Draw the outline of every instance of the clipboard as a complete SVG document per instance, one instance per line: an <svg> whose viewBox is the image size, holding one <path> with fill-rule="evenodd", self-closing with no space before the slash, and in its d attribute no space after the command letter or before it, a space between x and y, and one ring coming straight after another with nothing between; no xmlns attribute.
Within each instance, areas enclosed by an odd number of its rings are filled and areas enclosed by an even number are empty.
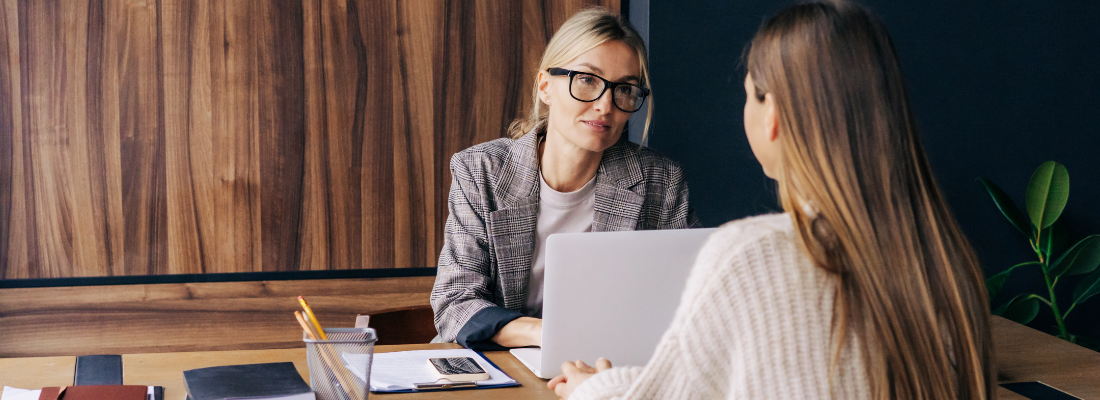
<svg viewBox="0 0 1100 400"><path fill-rule="evenodd" d="M521 384L501 369L480 351L474 351L480 358L509 378L513 382L509 383L488 385L479 385L475 382L453 382L449 383L429 382L422 383L426 386L420 389L418 384L418 388L410 389L378 390L371 390L372 393L412 393L432 391L447 391L488 389L521 386Z"/></svg>

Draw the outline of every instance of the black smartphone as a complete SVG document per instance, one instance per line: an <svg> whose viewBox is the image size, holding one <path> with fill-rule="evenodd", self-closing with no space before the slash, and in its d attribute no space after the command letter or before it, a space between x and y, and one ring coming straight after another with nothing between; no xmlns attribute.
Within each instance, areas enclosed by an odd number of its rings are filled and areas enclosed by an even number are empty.
<svg viewBox="0 0 1100 400"><path fill-rule="evenodd" d="M1022 382L1001 384L999 385L1009 390L1033 400L1081 400L1080 398L1038 381L1032 382Z"/></svg>
<svg viewBox="0 0 1100 400"><path fill-rule="evenodd" d="M429 358L428 362L440 378L444 378L454 382L489 380L489 375L472 357L442 357L440 358Z"/></svg>

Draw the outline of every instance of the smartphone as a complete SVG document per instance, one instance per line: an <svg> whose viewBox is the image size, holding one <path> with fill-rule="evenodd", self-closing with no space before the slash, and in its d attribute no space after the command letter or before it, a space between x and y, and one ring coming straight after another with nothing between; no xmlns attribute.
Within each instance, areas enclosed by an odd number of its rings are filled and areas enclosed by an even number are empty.
<svg viewBox="0 0 1100 400"><path fill-rule="evenodd" d="M1070 394L1048 385L1042 382L1036 381L1031 382L1021 382L1000 384L1002 387L1033 400L1080 400L1081 398Z"/></svg>
<svg viewBox="0 0 1100 400"><path fill-rule="evenodd" d="M440 378L444 378L454 382L487 380L491 377L472 357L443 357L441 358L429 358L428 363Z"/></svg>

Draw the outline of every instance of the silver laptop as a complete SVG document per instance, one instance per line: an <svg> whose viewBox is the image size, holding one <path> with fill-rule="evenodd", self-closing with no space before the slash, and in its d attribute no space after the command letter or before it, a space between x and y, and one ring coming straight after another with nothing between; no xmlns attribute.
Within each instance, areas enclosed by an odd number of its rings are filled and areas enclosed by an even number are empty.
<svg viewBox="0 0 1100 400"><path fill-rule="evenodd" d="M561 373L560 365L566 361L583 360L591 366L599 356L607 358L616 366L645 365L651 357L661 337L670 325L697 253L709 235L718 229L695 229L556 234L548 237L547 241L543 304L543 347L511 349L511 353L540 378L549 379Z"/></svg>

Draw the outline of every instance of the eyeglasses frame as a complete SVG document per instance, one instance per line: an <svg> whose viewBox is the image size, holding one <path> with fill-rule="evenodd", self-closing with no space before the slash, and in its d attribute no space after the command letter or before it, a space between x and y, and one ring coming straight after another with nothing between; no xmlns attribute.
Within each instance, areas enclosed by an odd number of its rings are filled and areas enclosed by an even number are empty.
<svg viewBox="0 0 1100 400"><path fill-rule="evenodd" d="M650 90L641 86L629 83L612 82L598 75L592 73L561 68L548 68L546 71L552 76L568 76L570 80L569 85L569 93L575 100L583 102L594 102L600 99L604 93L619 86L627 85L639 88L642 92L641 100L637 109L632 111L624 109L617 104L613 96L611 103L620 110L629 113L633 113L641 110L650 92ZM604 90L595 99L589 100L582 100L576 97L572 92L572 81L577 74L586 74L598 78L604 82Z"/></svg>

